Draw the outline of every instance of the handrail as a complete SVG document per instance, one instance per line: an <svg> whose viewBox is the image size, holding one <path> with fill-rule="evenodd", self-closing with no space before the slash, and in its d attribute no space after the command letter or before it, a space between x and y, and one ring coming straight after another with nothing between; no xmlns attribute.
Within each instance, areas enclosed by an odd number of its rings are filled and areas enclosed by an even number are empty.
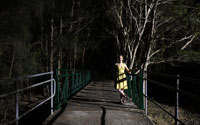
<svg viewBox="0 0 200 125"><path fill-rule="evenodd" d="M56 83L55 79L52 79L53 77L53 72L45 72L47 73L43 73L31 75L25 77L21 77L18 79L16 80L21 80L27 78L39 77L40 76L49 75L49 74L51 75L51 79L49 80L48 80L41 82L35 84L21 89L16 88L16 90L5 94L0 95L0 98L3 98L10 95L15 94L16 94L16 117L11 123L13 124L14 122L18 125L19 120L26 115L35 109L43 104L49 100L51 100L51 114L53 114L53 99L55 95L56 91ZM26 90L34 88L42 85L47 84L47 83L51 83L51 96L41 102L24 113L19 116L19 97L18 93L23 91Z"/></svg>
<svg viewBox="0 0 200 125"><path fill-rule="evenodd" d="M175 88L171 86L164 84L160 82L155 81L150 79L145 79L148 81L152 83L160 86L168 89L171 90L175 91Z"/></svg>
<svg viewBox="0 0 200 125"><path fill-rule="evenodd" d="M52 95L43 101L39 103L39 104L34 107L33 107L21 115L19 116L18 120L19 120L26 115L32 111L40 106L46 102L51 99L53 99L54 95L55 96L56 88L55 90L56 86L56 82L54 79L49 81L48 79L49 82L53 81L54 82L54 86L53 89L54 87L53 94L53 95ZM48 82L44 82L41 84L42 83L37 83L40 84L36 86L32 86L31 88L29 86L29 89L39 86L44 84ZM13 123L17 120L16 119L11 122L12 123ZM54 107L50 108L53 109L53 108ZM23 89L26 90L28 89Z"/></svg>
<svg viewBox="0 0 200 125"><path fill-rule="evenodd" d="M143 96L145 96L147 98L153 103L164 111L169 115L180 122L181 124L185 124L181 121L182 120L176 119L176 117L169 112L160 105L157 103L151 98L143 94Z"/></svg>
<svg viewBox="0 0 200 125"><path fill-rule="evenodd" d="M25 90L26 90L39 86L44 84L47 83L51 82L53 80L48 80L38 83L35 84L22 89L19 89L5 94L0 95L0 98L3 98L10 95L21 92Z"/></svg>
<svg viewBox="0 0 200 125"><path fill-rule="evenodd" d="M170 74L160 73L149 71L147 73L159 76L162 76L163 77L176 79L177 77L178 76ZM183 76L179 76L180 78L180 80L185 81L189 82L187 81L192 82L190 81L196 82L200 82L200 79L192 78L185 77Z"/></svg>
<svg viewBox="0 0 200 125"><path fill-rule="evenodd" d="M143 93L143 95L147 100L147 98L152 102L155 104L164 111L168 113L169 115L175 119L175 121L176 125L180 124L178 123L184 124L178 117L179 100L179 93L187 96L191 98L196 98L194 99L200 100L200 97L197 95L183 90L179 89L180 80L187 79L192 79L190 78L182 77L178 75L172 75L160 73L153 73L159 75L159 76L163 76L168 78L168 77L172 78L176 78L176 87L173 87L162 83L157 81L153 80L147 78L147 73L146 71L144 72L145 74L143 79L145 84L146 82L146 85L148 80L149 82L160 86L176 92L176 98L175 115L173 115L165 110L163 107L154 102L151 98L147 96L147 92ZM145 110L147 107L147 102L145 105ZM192 80L199 81L200 81L200 80L194 79ZM145 89L147 90L147 86ZM147 111L146 109L146 113L147 115Z"/></svg>
<svg viewBox="0 0 200 125"><path fill-rule="evenodd" d="M188 81L191 82L195 82L191 84L196 84L200 82L200 79L191 78L183 77L181 75L180 79L181 81L188 82Z"/></svg>
<svg viewBox="0 0 200 125"><path fill-rule="evenodd" d="M160 82L155 81L150 79L146 79L152 83L157 85L168 89L173 91L177 91L186 96L193 98L197 98L195 99L200 100L200 96L186 91L180 89L176 90L176 88L174 87L172 87L168 85L164 84Z"/></svg>
<svg viewBox="0 0 200 125"><path fill-rule="evenodd" d="M44 72L46 73L42 73L31 75L29 75L28 78L31 78L41 76L52 74L54 73L52 72Z"/></svg>
<svg viewBox="0 0 200 125"><path fill-rule="evenodd" d="M169 74L161 73L154 72L148 71L148 73L153 74L159 76L170 78L176 79L177 78L176 75Z"/></svg>

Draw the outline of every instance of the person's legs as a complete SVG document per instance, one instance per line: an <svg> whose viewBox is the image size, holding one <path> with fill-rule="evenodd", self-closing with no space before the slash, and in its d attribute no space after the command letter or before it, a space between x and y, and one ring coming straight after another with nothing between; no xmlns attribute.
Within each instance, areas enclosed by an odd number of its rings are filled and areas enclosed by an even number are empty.
<svg viewBox="0 0 200 125"><path fill-rule="evenodd" d="M125 95L124 90L123 89L119 89L120 95L121 93L124 97Z"/></svg>
<svg viewBox="0 0 200 125"><path fill-rule="evenodd" d="M119 89L120 95L120 100L123 105L126 101L126 96L123 89Z"/></svg>

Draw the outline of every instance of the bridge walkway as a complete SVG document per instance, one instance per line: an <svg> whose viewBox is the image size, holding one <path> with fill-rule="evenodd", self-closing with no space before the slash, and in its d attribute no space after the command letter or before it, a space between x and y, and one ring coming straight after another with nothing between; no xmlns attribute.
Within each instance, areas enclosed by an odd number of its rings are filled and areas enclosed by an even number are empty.
<svg viewBox="0 0 200 125"><path fill-rule="evenodd" d="M145 114L143 110L138 109L136 105L133 104L131 100L128 100L123 106L120 102L119 92L114 88L114 82L110 80L98 80L90 82L85 88L84 88L80 91L72 98L68 101L68 103L65 108L55 120L55 117L52 123L52 120L50 124L57 125L152 125L153 123Z"/></svg>

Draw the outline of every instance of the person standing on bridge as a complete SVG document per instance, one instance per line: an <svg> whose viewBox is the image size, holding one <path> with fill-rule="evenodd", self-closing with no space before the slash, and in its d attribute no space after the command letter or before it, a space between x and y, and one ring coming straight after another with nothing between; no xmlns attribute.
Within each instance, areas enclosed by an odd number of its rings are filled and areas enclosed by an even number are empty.
<svg viewBox="0 0 200 125"><path fill-rule="evenodd" d="M125 93L124 94L124 90L128 89L128 86L126 78L125 70L125 68L127 72L131 72L130 71L125 63L123 63L123 57L121 54L119 57L119 61L121 62L114 64L116 65L118 70L117 77L116 90L117 88L120 93L120 100L123 105L126 101L127 97Z"/></svg>

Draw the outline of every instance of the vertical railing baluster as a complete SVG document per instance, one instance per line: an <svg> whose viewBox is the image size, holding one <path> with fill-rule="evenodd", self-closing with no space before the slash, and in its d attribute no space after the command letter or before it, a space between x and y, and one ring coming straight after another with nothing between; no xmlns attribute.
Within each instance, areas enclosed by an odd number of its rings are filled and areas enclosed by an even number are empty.
<svg viewBox="0 0 200 125"><path fill-rule="evenodd" d="M76 93L75 92L74 80L74 76L75 75L71 74L71 78L72 88L72 94Z"/></svg>
<svg viewBox="0 0 200 125"><path fill-rule="evenodd" d="M132 90L133 88L132 92L133 94L132 101L135 103L133 104L137 104L136 100L137 96L137 91L136 84L137 86L136 79L136 75L134 74L131 76L133 77L132 84Z"/></svg>
<svg viewBox="0 0 200 125"><path fill-rule="evenodd" d="M147 107L148 109L147 102L147 71L145 69L144 73L144 77L145 89L145 113L147 116Z"/></svg>
<svg viewBox="0 0 200 125"><path fill-rule="evenodd" d="M143 73L141 69L139 80L139 92L138 90L139 94L138 92L139 98L139 107L140 109L144 109L144 99L143 92L144 94L143 89L144 91L143 86Z"/></svg>
<svg viewBox="0 0 200 125"><path fill-rule="evenodd" d="M129 98L130 97L131 99L131 89L132 91L131 84L131 75L128 74L127 77L128 89L129 90L125 91Z"/></svg>
<svg viewBox="0 0 200 125"><path fill-rule="evenodd" d="M67 103L68 99L71 95L70 90L71 90L70 87L69 75L70 76L67 72L66 76L63 89L63 94L65 94L64 98L64 102L62 103Z"/></svg>

